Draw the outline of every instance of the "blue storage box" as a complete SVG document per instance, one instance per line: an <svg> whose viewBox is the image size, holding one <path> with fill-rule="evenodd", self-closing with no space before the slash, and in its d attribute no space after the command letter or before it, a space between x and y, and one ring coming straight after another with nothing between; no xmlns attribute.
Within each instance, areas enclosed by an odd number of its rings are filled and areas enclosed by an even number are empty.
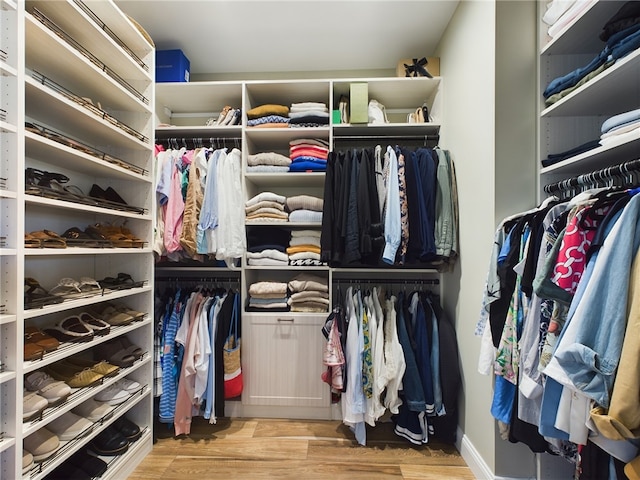
<svg viewBox="0 0 640 480"><path fill-rule="evenodd" d="M189 82L190 72L190 61L179 48L171 50L156 50L156 82Z"/></svg>

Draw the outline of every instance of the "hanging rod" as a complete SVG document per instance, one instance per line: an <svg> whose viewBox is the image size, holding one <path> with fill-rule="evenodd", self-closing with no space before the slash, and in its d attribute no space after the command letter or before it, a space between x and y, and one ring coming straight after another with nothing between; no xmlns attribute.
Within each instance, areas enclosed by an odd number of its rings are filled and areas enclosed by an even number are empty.
<svg viewBox="0 0 640 480"><path fill-rule="evenodd" d="M191 142L194 148L215 145L224 145L228 142L233 142L235 146L241 145L242 137L166 137L164 138L156 138L156 144L161 144L168 147L177 148L182 147L180 146L188 147L187 142ZM198 145L195 145L197 141Z"/></svg>
<svg viewBox="0 0 640 480"><path fill-rule="evenodd" d="M602 184L604 182L614 180L618 177L624 178L627 174L634 172L640 171L640 159L636 159L630 161L590 172L549 184L545 185L543 189L546 193L551 194L555 192L560 192L586 186ZM633 184L638 182L629 182Z"/></svg>
<svg viewBox="0 0 640 480"><path fill-rule="evenodd" d="M350 284L359 283L373 284L375 283L383 285L390 284L412 285L415 284L438 285L440 284L439 279L371 279L337 279L335 278L331 281L334 283L352 283Z"/></svg>
<svg viewBox="0 0 640 480"><path fill-rule="evenodd" d="M155 282L191 282L195 283L199 282L214 283L240 283L240 279L235 277L222 277L202 275L203 276L168 276L155 279Z"/></svg>
<svg viewBox="0 0 640 480"><path fill-rule="evenodd" d="M431 140L439 140L439 135L351 135L347 136L334 136L333 138L337 140L373 140L396 139L405 139L422 140L426 141Z"/></svg>

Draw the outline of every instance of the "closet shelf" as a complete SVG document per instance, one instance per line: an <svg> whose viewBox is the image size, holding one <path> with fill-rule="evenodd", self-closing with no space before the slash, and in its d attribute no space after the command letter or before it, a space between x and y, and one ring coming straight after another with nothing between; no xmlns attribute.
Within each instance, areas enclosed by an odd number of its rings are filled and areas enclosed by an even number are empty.
<svg viewBox="0 0 640 480"><path fill-rule="evenodd" d="M227 105L237 108L241 106L242 100L242 82L208 82L165 82L157 83L155 87L155 99L158 109L162 108L170 110L167 113L169 117L177 113L185 113L200 112L204 110L218 113Z"/></svg>
<svg viewBox="0 0 640 480"><path fill-rule="evenodd" d="M245 227L258 226L265 226L280 227L287 228L285 227L307 228L307 227L320 229L322 225L321 223L313 222L280 222L258 221L253 222L245 222Z"/></svg>
<svg viewBox="0 0 640 480"><path fill-rule="evenodd" d="M42 359L27 361L24 362L24 373L26 374L34 371L73 355L95 347L100 344L144 327L151 323L151 319L148 318L140 322L134 322L130 324L121 326L112 326L109 334L102 336L94 337L91 341L77 343L71 342L63 342L58 349L44 355ZM151 355L149 351L146 356L140 360L144 360ZM138 365L137 361L134 366Z"/></svg>
<svg viewBox="0 0 640 480"><path fill-rule="evenodd" d="M293 265L279 266L260 266L246 265L242 268L245 270L256 271L262 270L283 272L290 271L298 271L302 270L306 271L329 272L329 266L297 266Z"/></svg>
<svg viewBox="0 0 640 480"><path fill-rule="evenodd" d="M598 75L562 99L543 110L540 114L542 118L594 115L614 115L629 110L631 99L636 99L636 103L632 100L631 104L637 103L637 100L640 96L640 57L640 48L621 59Z"/></svg>
<svg viewBox="0 0 640 480"><path fill-rule="evenodd" d="M368 83L368 98L377 100L388 108L401 109L412 112L424 102L431 106L441 87L441 77L430 78L426 77L408 78L388 77L386 78L351 78L334 80L333 84L334 88L333 96L336 101L342 95L349 96L351 83Z"/></svg>
<svg viewBox="0 0 640 480"><path fill-rule="evenodd" d="M12 380L16 378L16 372L14 371L7 371L0 373L0 385L8 381Z"/></svg>
<svg viewBox="0 0 640 480"><path fill-rule="evenodd" d="M153 253L153 249L149 248L91 248L67 246L67 248L33 248L25 249L25 256L44 256L77 255L108 255L131 254L143 254L147 255Z"/></svg>
<svg viewBox="0 0 640 480"><path fill-rule="evenodd" d="M25 76L26 115L35 119L41 123L55 125L58 130L74 132L75 136L80 137L86 142L99 148L105 146L127 148L133 150L145 150L150 152L153 147L148 139L143 141L106 120L104 120L78 104L47 87L43 86L29 76Z"/></svg>
<svg viewBox="0 0 640 480"><path fill-rule="evenodd" d="M1 440L0 441L0 453L1 453L9 448L14 446L16 442L15 443L15 438L7 436Z"/></svg>
<svg viewBox="0 0 640 480"><path fill-rule="evenodd" d="M0 76L12 77L16 77L17 75L17 69L8 64L3 61L0 61Z"/></svg>
<svg viewBox="0 0 640 480"><path fill-rule="evenodd" d="M280 186L291 187L323 187L325 178L325 172L289 172L285 173L245 173L244 178L257 187L276 187Z"/></svg>
<svg viewBox="0 0 640 480"><path fill-rule="evenodd" d="M142 293L151 291L150 285L141 287L109 292L102 295L97 295L79 299L66 300L62 303L58 304L48 305L41 308L28 309L24 311L23 319L27 319L34 318L54 313L67 311L76 308L84 307L98 303L111 301Z"/></svg>
<svg viewBox="0 0 640 480"><path fill-rule="evenodd" d="M11 0L0 0L0 8L5 11L14 11L17 9L17 5L15 1Z"/></svg>
<svg viewBox="0 0 640 480"><path fill-rule="evenodd" d="M112 110L118 110L129 111L141 109L151 112L152 106L144 102L110 76L31 15L25 12L25 29L30 41L26 43L26 63L28 67L37 71L63 85L69 89L102 104ZM151 86L151 80L148 78L137 81L131 81L132 76L126 75L127 80L135 90L146 97L143 92ZM56 9L68 3L62 2L44 2ZM109 62L109 57L99 58L100 61Z"/></svg>
<svg viewBox="0 0 640 480"><path fill-rule="evenodd" d="M17 318L18 317L14 314L0 314L0 325L3 325L15 322Z"/></svg>
<svg viewBox="0 0 640 480"><path fill-rule="evenodd" d="M0 256L15 256L17 255L17 251L16 249L6 248L0 248Z"/></svg>
<svg viewBox="0 0 640 480"><path fill-rule="evenodd" d="M0 190L0 198L14 199L17 198L17 193L13 191L7 190Z"/></svg>
<svg viewBox="0 0 640 480"><path fill-rule="evenodd" d="M140 457L140 462L145 456L144 447L145 445L152 441L152 432L150 428L147 428L143 430L141 438L132 445L130 445L128 451L123 455L112 457L97 457L108 463L108 470L101 477L102 480L120 480L122 475L119 469L125 467L128 462L131 462L132 457Z"/></svg>
<svg viewBox="0 0 640 480"><path fill-rule="evenodd" d="M40 135L29 131L25 131L25 151L27 155L36 158L46 158L48 163L66 169L72 161L74 171L110 178L151 183L153 181L150 175L137 173L142 170L133 166L134 170L107 161Z"/></svg>
<svg viewBox="0 0 640 480"><path fill-rule="evenodd" d="M188 139L198 137L205 139L210 138L224 140L225 137L234 136L240 137L242 130L241 125L233 125L229 126L182 126L160 127L156 127L156 139L161 140L171 138L178 138L179 141L183 138Z"/></svg>
<svg viewBox="0 0 640 480"><path fill-rule="evenodd" d="M572 22L566 26L554 38L549 40L541 49L541 55L557 55L570 54L593 53L602 50L604 43L598 38L598 34L601 30L606 20L614 15L624 2L616 1L607 1L591 0L591 4ZM546 28L546 24L540 23Z"/></svg>
<svg viewBox="0 0 640 480"><path fill-rule="evenodd" d="M0 131L8 133L16 133L18 128L14 125L10 123L4 121L0 121Z"/></svg>
<svg viewBox="0 0 640 480"><path fill-rule="evenodd" d="M30 194L25 194L25 200L26 204L36 205L54 209L64 209L97 213L114 216L149 221L153 219L150 215L142 215L131 212L122 211L99 207L90 206L78 203L69 202Z"/></svg>
<svg viewBox="0 0 640 480"><path fill-rule="evenodd" d="M55 16L57 25L75 40L86 48L99 59L125 79L143 81L149 84L153 81L153 72L146 70L140 65L100 27L74 2L61 2L39 1L34 5L49 18ZM147 56L152 48L148 46L139 56ZM93 10L93 2L86 2L87 7Z"/></svg>
<svg viewBox="0 0 640 480"><path fill-rule="evenodd" d="M49 473L82 447L88 443L91 439L104 430L119 417L134 406L147 398L151 392L146 385L141 392L135 394L129 399L116 407L113 412L113 416L99 424L95 424L91 434L84 437L67 442L61 442L61 446L59 452L65 447L64 453L58 453L46 461L40 464L41 471L37 471L35 466L31 472L29 480L39 480L45 478ZM127 453L122 455L129 458ZM140 438L136 443L140 442ZM105 478L104 474L101 478Z"/></svg>
<svg viewBox="0 0 640 480"><path fill-rule="evenodd" d="M425 123L421 124L409 123L389 123L387 124L339 124L333 126L334 134L341 137L360 136L370 136L372 140L382 142L385 137L390 137L397 136L401 137L422 136L435 136L439 134L440 123Z"/></svg>
<svg viewBox="0 0 640 480"><path fill-rule="evenodd" d="M640 135L635 139L618 143L613 143L596 148L575 156L553 165L541 168L540 175L558 174L573 175L589 172L593 170L615 165L638 157L638 152L640 152Z"/></svg>

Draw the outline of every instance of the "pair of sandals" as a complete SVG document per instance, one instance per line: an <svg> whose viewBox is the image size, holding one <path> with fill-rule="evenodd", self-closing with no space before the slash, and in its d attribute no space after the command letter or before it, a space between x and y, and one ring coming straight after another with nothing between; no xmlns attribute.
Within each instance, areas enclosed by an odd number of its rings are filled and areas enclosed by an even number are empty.
<svg viewBox="0 0 640 480"><path fill-rule="evenodd" d="M212 118L208 119L205 125L208 126L226 126L239 125L241 121L241 109L235 109L229 106L225 106L220 113L217 119L215 120Z"/></svg>
<svg viewBox="0 0 640 480"><path fill-rule="evenodd" d="M61 342L83 342L92 340L96 336L100 336L107 335L110 331L111 325L103 320L86 312L75 315L71 315L59 321L51 328L45 329L45 332Z"/></svg>
<svg viewBox="0 0 640 480"><path fill-rule="evenodd" d="M81 277L79 281L69 277L64 277L59 280L58 284L49 291L49 293L68 299L82 298L95 295L102 293L102 287L96 280L90 277Z"/></svg>
<svg viewBox="0 0 640 480"><path fill-rule="evenodd" d="M119 248L143 248L145 244L143 240L137 237L126 227L122 226L100 224L98 223L88 227L87 228L86 233L93 235L100 235L114 247Z"/></svg>
<svg viewBox="0 0 640 480"><path fill-rule="evenodd" d="M55 232L45 229L28 233L25 233L24 240L25 244L25 248L53 248L62 249L67 247L67 241Z"/></svg>
<svg viewBox="0 0 640 480"><path fill-rule="evenodd" d="M134 288L138 288L144 286L145 281L134 281L130 275L126 273L118 273L116 277L106 277L98 281L101 287L106 290L121 290Z"/></svg>
<svg viewBox="0 0 640 480"><path fill-rule="evenodd" d="M131 367L135 361L141 358L145 353L142 348L134 344L126 337L122 336L107 342L105 342L97 346L94 351L94 358L104 360L113 365L123 368Z"/></svg>

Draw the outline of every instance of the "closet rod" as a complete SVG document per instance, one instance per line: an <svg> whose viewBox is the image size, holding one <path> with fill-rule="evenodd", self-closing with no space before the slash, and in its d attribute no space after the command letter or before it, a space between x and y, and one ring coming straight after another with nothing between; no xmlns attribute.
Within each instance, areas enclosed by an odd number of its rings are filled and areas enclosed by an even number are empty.
<svg viewBox="0 0 640 480"><path fill-rule="evenodd" d="M224 283L240 283L240 279L232 277L221 277L202 275L204 276L169 276L155 279L155 282L193 282Z"/></svg>
<svg viewBox="0 0 640 480"><path fill-rule="evenodd" d="M627 175L630 175L630 185L637 184L637 180L633 177L632 173L640 171L640 159L636 159L627 162L597 170L545 185L543 189L546 193L551 194L555 192L560 192L573 189L580 187L596 186L608 181L615 180L617 176L623 178Z"/></svg>
<svg viewBox="0 0 640 480"><path fill-rule="evenodd" d="M355 284L360 283L373 284L375 283L383 285L388 284L415 285L413 284L439 285L439 279L338 279L334 278L332 283L350 283Z"/></svg>
<svg viewBox="0 0 640 480"><path fill-rule="evenodd" d="M389 139L401 139L428 140L439 140L439 135L379 135L381 136L373 135L350 135L348 136L334 136L333 138L337 140L366 140Z"/></svg>

